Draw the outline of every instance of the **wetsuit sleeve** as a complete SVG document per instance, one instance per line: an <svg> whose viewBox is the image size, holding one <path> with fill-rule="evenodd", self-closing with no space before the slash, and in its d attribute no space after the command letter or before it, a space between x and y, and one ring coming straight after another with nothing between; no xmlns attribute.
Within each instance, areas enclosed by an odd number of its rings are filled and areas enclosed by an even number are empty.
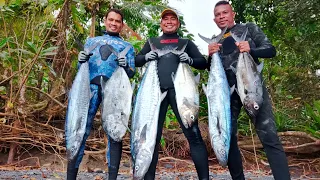
<svg viewBox="0 0 320 180"><path fill-rule="evenodd" d="M134 76L135 72L135 54L134 49L131 45L131 47L126 56L127 60L127 68L126 66L125 70L129 78L132 78Z"/></svg>
<svg viewBox="0 0 320 180"><path fill-rule="evenodd" d="M189 58L190 56L193 60L193 64L191 66L197 69L202 69L200 70L206 69L207 65L207 61L206 60L200 52L196 45L191 41L189 39L188 44L186 50L187 54L188 52Z"/></svg>
<svg viewBox="0 0 320 180"><path fill-rule="evenodd" d="M271 43L263 32L258 26L253 23L247 23L247 25L251 38L254 42L256 46L255 48L251 48L250 53L254 58L271 58L275 56L276 54L276 50L274 46Z"/></svg>
<svg viewBox="0 0 320 180"><path fill-rule="evenodd" d="M91 43L91 38L88 38L85 43L83 48L85 48L83 49L81 49L81 51L85 50L87 48L88 48ZM79 70L81 63L78 62L80 61L77 61L77 69ZM78 58L76 59L78 60ZM80 54L80 51L79 52Z"/></svg>
<svg viewBox="0 0 320 180"><path fill-rule="evenodd" d="M135 63L136 67L142 67L146 62L145 58L145 54L146 54L151 51L150 44L149 46L149 41L147 41L144 45L144 46L140 52L139 52L135 58Z"/></svg>

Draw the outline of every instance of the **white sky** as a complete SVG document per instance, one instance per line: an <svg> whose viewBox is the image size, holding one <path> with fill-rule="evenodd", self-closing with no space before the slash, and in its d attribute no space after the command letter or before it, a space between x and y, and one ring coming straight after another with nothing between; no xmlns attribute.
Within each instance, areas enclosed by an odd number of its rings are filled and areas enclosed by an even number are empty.
<svg viewBox="0 0 320 180"><path fill-rule="evenodd" d="M198 33L206 37L211 38L214 34L216 35L220 33L220 29L216 26L213 20L213 10L214 6L219 0L169 0L169 6L176 9L179 13L183 15L187 30L194 35L195 43L198 47L201 53L205 55L208 54L207 48L208 44L198 37Z"/></svg>

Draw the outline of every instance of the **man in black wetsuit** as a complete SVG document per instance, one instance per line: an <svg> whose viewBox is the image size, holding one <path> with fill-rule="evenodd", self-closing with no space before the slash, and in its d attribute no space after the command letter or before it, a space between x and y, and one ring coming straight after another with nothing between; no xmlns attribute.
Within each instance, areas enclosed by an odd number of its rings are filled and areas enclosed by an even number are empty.
<svg viewBox="0 0 320 180"><path fill-rule="evenodd" d="M137 55L135 61L136 67L142 67L146 62L156 60L158 65L158 74L160 82L161 92L167 91L167 95L161 103L158 122L158 130L155 148L152 161L148 171L143 179L150 180L154 180L155 178L156 167L158 160L158 151L160 139L161 139L163 126L169 104L170 104L187 139L190 146L191 155L193 160L200 180L209 180L208 157L206 147L201 136L197 121L192 126L187 129L184 126L179 115L176 102L174 86L172 81L171 74L176 72L179 63L187 63L191 66L197 69L205 69L207 62L193 42L187 39L183 39L178 36L177 31L180 27L180 23L176 11L169 9L165 9L161 15L161 22L160 26L163 32L163 35L159 37L151 38L147 41L143 48ZM150 42L158 49L169 49L177 47L179 51L186 43L187 45L185 51L178 56L172 53L171 53L158 57L157 53L151 50L149 42Z"/></svg>
<svg viewBox="0 0 320 180"><path fill-rule="evenodd" d="M228 29L219 43L211 43L208 47L209 56L218 51L222 60L223 65L226 72L230 87L236 83L236 76L229 67L231 66L236 67L236 63L239 56L239 52L249 52L257 64L259 64L258 58L273 58L276 54L276 50L259 27L253 23L241 24L235 24L234 21L235 13L230 4L226 1L220 1L215 5L214 12L214 21L221 30L228 26ZM255 121L253 122L254 126L266 153L273 175L276 180L290 180L290 175L286 156L281 143L278 137L270 100L268 92L264 84L263 86L263 104L259 111ZM235 91L231 97L232 132L231 137L228 166L231 175L233 179L242 180L244 176L241 157L237 142L237 121L242 105L239 95ZM238 42L236 43L230 34L230 31L239 37L244 33L248 27L248 32L246 37L246 41ZM211 60L209 57L209 67Z"/></svg>

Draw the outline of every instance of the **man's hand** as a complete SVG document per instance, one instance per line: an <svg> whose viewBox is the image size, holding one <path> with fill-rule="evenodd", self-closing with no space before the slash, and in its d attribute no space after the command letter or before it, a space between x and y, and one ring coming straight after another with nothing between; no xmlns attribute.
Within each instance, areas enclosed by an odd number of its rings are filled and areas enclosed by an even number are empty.
<svg viewBox="0 0 320 180"><path fill-rule="evenodd" d="M83 63L88 61L90 57L90 56L94 55L92 53L88 53L85 51L80 51L78 55L78 61L79 63Z"/></svg>
<svg viewBox="0 0 320 180"><path fill-rule="evenodd" d="M190 57L189 56L186 52L184 52L179 55L180 61L181 62L188 63L190 65L194 64L193 63L193 59Z"/></svg>
<svg viewBox="0 0 320 180"><path fill-rule="evenodd" d="M158 58L158 54L156 52L152 51L151 51L145 55L145 60L147 61L151 61L159 59Z"/></svg>
<svg viewBox="0 0 320 180"><path fill-rule="evenodd" d="M222 44L214 43L212 43L208 45L208 52L209 56L210 56L215 53L219 51L220 50L220 46L222 46Z"/></svg>
<svg viewBox="0 0 320 180"><path fill-rule="evenodd" d="M237 45L240 51L240 53L244 52L248 52L249 54L250 50L250 46L248 42L249 41L243 41L239 42L236 42L236 47Z"/></svg>
<svg viewBox="0 0 320 180"><path fill-rule="evenodd" d="M126 67L127 66L127 62L126 58L118 58L117 61L118 61L118 65L122 67Z"/></svg>

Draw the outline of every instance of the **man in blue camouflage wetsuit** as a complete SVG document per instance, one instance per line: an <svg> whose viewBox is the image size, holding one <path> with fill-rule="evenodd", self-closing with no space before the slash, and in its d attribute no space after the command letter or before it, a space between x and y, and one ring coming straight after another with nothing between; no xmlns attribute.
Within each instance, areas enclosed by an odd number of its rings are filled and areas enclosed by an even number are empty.
<svg viewBox="0 0 320 180"><path fill-rule="evenodd" d="M211 56L214 53L219 51L220 56L225 70L230 87L237 83L235 73L230 68L230 66L236 67L238 57L240 52L249 52L257 64L260 64L257 58L273 58L276 54L276 50L259 27L253 23L241 24L234 24L235 13L230 4L226 1L220 1L215 5L214 12L214 20L218 27L222 30L226 27L228 28L222 39L217 43L213 43L208 46L209 58L208 70L210 68ZM264 84L263 86L263 105L259 108L259 113L253 123L267 156L273 175L276 180L290 180L290 175L286 156L281 143L278 137L274 118L268 92ZM242 105L239 95L235 91L231 97L232 132L231 137L228 166L232 179L240 180L245 179L244 176L241 157L237 142L237 121ZM238 42L236 43L230 34L230 31L239 37L244 33L248 27L248 32L246 37L246 41Z"/></svg>
<svg viewBox="0 0 320 180"><path fill-rule="evenodd" d="M139 67L150 61L157 61L158 69L158 75L160 83L161 92L167 91L167 95L163 100L160 107L158 122L158 127L155 150L154 151L152 161L148 170L144 178L146 180L154 180L155 178L156 168L158 160L158 152L160 140L162 135L162 131L168 107L170 105L189 143L191 156L196 168L199 180L208 180L209 176L208 157L206 147L200 132L197 119L193 125L187 129L183 124L180 116L178 110L175 95L175 91L171 76L173 72L176 73L179 63L186 63L197 69L205 69L207 64L206 60L199 51L196 45L191 40L180 38L177 32L180 26L180 24L177 13L171 9L167 9L162 12L160 27L163 32L163 36L150 38L145 44L141 51L136 55L136 66ZM155 51L152 51L149 42L153 44L155 48L160 50L173 48L177 48L177 50L181 50L183 46L187 45L184 52L183 52L178 56L172 53L167 54L160 57L158 55Z"/></svg>
<svg viewBox="0 0 320 180"><path fill-rule="evenodd" d="M105 81L109 79L117 67L120 66L124 68L129 78L132 78L135 72L134 57L134 49L132 45L122 39L119 34L123 26L123 15L120 10L115 9L111 9L105 14L104 24L106 28L105 35L87 39L84 50L86 51L80 51L78 58L80 64L87 61L89 62L91 96L86 129L80 149L78 154L74 160L68 163L67 174L67 180L75 180L78 172L78 169L84 154L86 140L89 136L93 121L96 113L102 100L100 80L102 76ZM117 178L118 171L121 158L122 148L122 142L116 142L108 136L108 150L107 154L109 179L114 180ZM110 45L118 52L123 51L127 46L131 46L125 58L117 59L115 55L111 53L106 44Z"/></svg>

